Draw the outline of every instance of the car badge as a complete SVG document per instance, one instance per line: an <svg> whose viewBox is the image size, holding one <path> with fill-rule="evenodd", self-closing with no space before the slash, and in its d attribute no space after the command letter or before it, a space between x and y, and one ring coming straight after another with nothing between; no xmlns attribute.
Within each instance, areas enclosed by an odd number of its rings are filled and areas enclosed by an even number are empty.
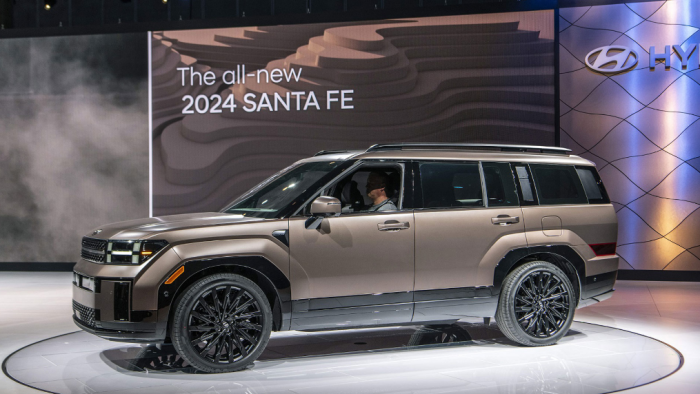
<svg viewBox="0 0 700 394"><path fill-rule="evenodd" d="M98 230L93 231L92 235L96 235L102 232L102 229L98 229Z"/></svg>
<svg viewBox="0 0 700 394"><path fill-rule="evenodd" d="M603 73L617 73L626 71L635 67L638 62L639 58L636 52L626 47L616 45L597 48L587 54L585 58L585 64L591 69Z"/></svg>

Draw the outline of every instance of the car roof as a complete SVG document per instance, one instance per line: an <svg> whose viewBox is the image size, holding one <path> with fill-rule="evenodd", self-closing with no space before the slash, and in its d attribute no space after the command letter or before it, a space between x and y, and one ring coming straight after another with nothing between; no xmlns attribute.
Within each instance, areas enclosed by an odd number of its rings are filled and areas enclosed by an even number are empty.
<svg viewBox="0 0 700 394"><path fill-rule="evenodd" d="M393 144L375 145L364 151L360 150L334 151L322 151L303 161L327 161L355 159L388 160L392 159L405 160L411 159L418 160L493 161L550 164L560 164L594 166L594 163L578 156L569 154L570 150L565 148L541 146L489 144L439 144L405 143L403 144Z"/></svg>

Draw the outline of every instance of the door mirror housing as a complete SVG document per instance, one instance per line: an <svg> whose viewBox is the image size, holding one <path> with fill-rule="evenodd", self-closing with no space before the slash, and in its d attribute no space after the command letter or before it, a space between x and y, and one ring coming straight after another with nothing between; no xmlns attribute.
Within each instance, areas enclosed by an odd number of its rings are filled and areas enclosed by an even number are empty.
<svg viewBox="0 0 700 394"><path fill-rule="evenodd" d="M311 203L310 209L311 217L306 220L305 227L308 229L317 229L320 225L325 217L335 216L339 216L341 212L341 203L339 199L327 196L320 196Z"/></svg>
<svg viewBox="0 0 700 394"><path fill-rule="evenodd" d="M310 212L312 216L320 216L324 217L331 216L336 216L340 215L341 211L341 204L340 200L334 197L324 196L320 196L311 203Z"/></svg>

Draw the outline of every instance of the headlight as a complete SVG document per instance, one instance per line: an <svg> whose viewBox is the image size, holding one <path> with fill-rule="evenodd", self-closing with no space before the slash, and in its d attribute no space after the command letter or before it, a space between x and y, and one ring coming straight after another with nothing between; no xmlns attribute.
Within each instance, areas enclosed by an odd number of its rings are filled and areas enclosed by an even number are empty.
<svg viewBox="0 0 700 394"><path fill-rule="evenodd" d="M167 241L131 241L109 240L107 246L105 264L141 264L147 261L168 245Z"/></svg>

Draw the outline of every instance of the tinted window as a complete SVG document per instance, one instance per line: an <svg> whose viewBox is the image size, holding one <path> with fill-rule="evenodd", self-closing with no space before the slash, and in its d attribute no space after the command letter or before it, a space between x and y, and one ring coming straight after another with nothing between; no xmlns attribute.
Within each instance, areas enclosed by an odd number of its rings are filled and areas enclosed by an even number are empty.
<svg viewBox="0 0 700 394"><path fill-rule="evenodd" d="M283 217L287 210L293 209L305 199L332 176L336 170L350 163L336 161L332 162L318 161L293 165L272 176L237 199L222 212L262 218L270 218Z"/></svg>
<svg viewBox="0 0 700 394"><path fill-rule="evenodd" d="M519 204L517 193L515 186L514 179L509 163L482 163L488 205L489 207L508 206L518 206Z"/></svg>
<svg viewBox="0 0 700 394"><path fill-rule="evenodd" d="M514 167L518 182L518 186L520 189L522 201L522 205L531 205L536 204L528 171L527 167L524 165L515 165Z"/></svg>
<svg viewBox="0 0 700 394"><path fill-rule="evenodd" d="M475 207L483 206L481 182L478 165L477 163L436 163L420 163L420 170L421 183L423 198L423 207L428 208Z"/></svg>
<svg viewBox="0 0 700 394"><path fill-rule="evenodd" d="M400 205L401 189L401 167L396 165L388 166L374 166L364 166L339 181L328 189L326 195L338 198L341 202L341 213L345 214L349 213L368 212L377 210L377 205L373 199L378 197L383 201L385 196L391 203L382 204L380 211L397 210Z"/></svg>
<svg viewBox="0 0 700 394"><path fill-rule="evenodd" d="M532 172L540 204L587 204L588 202L584 191L578 176L573 166L545 165L538 165L532 164L530 168Z"/></svg>
<svg viewBox="0 0 700 394"><path fill-rule="evenodd" d="M577 167L576 169L590 204L606 204L610 202L601 180L594 167Z"/></svg>

